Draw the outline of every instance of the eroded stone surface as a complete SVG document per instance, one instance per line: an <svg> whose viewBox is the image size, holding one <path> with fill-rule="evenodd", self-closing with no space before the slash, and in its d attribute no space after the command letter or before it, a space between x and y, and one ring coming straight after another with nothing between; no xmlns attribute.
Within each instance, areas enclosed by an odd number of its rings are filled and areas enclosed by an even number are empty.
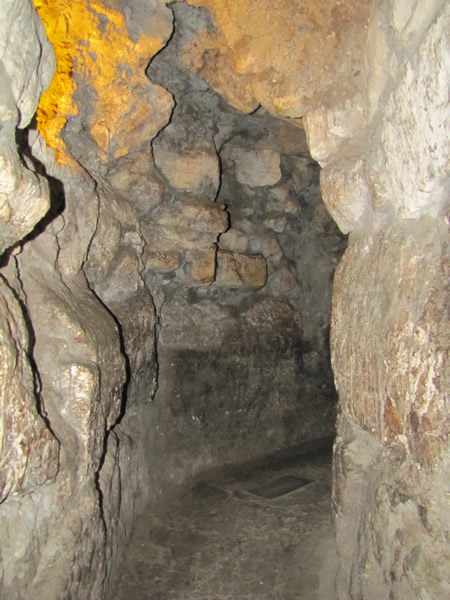
<svg viewBox="0 0 450 600"><path fill-rule="evenodd" d="M148 499L207 467L247 459L306 437L329 434L333 430L334 406L328 363L328 283L345 244L319 201L317 170L308 155L299 117L304 115L309 150L324 168L321 178L326 203L343 232L352 232L351 244L336 279L333 344L335 371L342 407L336 451L334 492L340 562L338 596L378 600L380 592L394 599L445 597L446 508L443 504L446 457L447 408L444 403L447 338L444 235L448 163L447 45L448 5L444 0L360 2L225 2L197 0L172 6L178 25L168 47L153 60L145 79L147 64L172 33L172 14L163 1L119 3L74 2L63 38L77 51L75 75L67 85L69 107L60 106L50 122L64 131L55 148L70 155L71 172L57 165L37 134L16 137L16 125L26 126L55 65L30 3L7 3L2 29L1 113L3 152L0 206L3 250L27 236L51 205L47 219L26 239L20 256L2 262L2 334L7 384L18 388L4 414L14 436L2 457L8 496L1 506L1 581L8 598L101 598L111 565L120 558L135 515ZM234 267L235 285L222 287L224 258L258 267L258 287ZM239 115L209 87L208 83L235 107L253 115ZM27 415L18 424L17 407ZM274 122L268 111L287 120ZM90 23L89 41L81 34ZM31 404L38 396L41 413Z"/></svg>
<svg viewBox="0 0 450 600"><path fill-rule="evenodd" d="M11 495L26 494L56 477L59 467L59 444L45 420L38 412L38 407L44 411L37 382L30 363L30 351L32 343L29 337L21 306L5 280L0 279L1 291L1 365L0 370L2 383L1 388L1 417L2 423L0 445L0 502L4 501Z"/></svg>
<svg viewBox="0 0 450 600"><path fill-rule="evenodd" d="M393 11L394 27L405 45L397 48L397 57L406 51L411 55L401 66L392 59L393 40L379 27L381 12L373 21L368 41L372 54L370 65L375 65L375 56L390 58L390 70L369 81L369 102L390 85L393 91L385 95L383 117L375 123L376 136L371 149L360 158L360 185L371 190L372 198L351 192L355 162L340 171L339 151L330 144L327 165L321 175L324 190L341 228L354 229L344 258L336 273L333 302L332 339L332 358L341 407L335 456L334 494L339 564L336 596L340 599L362 597L366 599L415 597L422 600L448 596L448 507L443 499L448 492L448 352L450 327L448 317L448 213L448 115L447 90L448 68L441 56L448 51L448 5L438 12L440 3L410 4L395 2ZM395 86L390 78L396 71L399 76ZM410 22L410 36L401 34ZM344 221L351 212L353 224Z"/></svg>
<svg viewBox="0 0 450 600"><path fill-rule="evenodd" d="M361 60L360 47L363 41L372 2L363 0L357 2L343 1L336 5L327 1L290 2L259 0L250 4L244 0L188 0L188 4L209 8L215 24L215 31L202 30L185 52L184 62L198 73L234 106L249 113L259 103L272 113L297 119L317 105L331 106L341 99L348 96L360 86Z"/></svg>
<svg viewBox="0 0 450 600"><path fill-rule="evenodd" d="M202 182L198 190L182 189L173 184L166 188L163 201L141 219L141 232L146 241L142 257L145 267L143 278L154 296L157 319L158 387L154 402L142 412L140 428L146 436L148 453L165 457L165 472L156 467L149 474L152 494L159 496L202 469L255 456L268 445L278 447L332 431L334 395L328 360L327 340L329 299L328 280L346 243L320 203L317 168L308 156L304 132L260 110L248 117L231 110L205 83L186 68L179 56L201 28L209 25L208 13L180 4L174 6L176 29L170 44L151 63L148 76L171 91L177 103L170 123L151 144L155 163L169 183L159 158L162 151L181 158L200 147L220 166L220 188ZM304 334L299 326L292 329L287 314L300 324L303 312L308 315ZM303 401L317 408L317 415L306 418ZM263 356L258 348L260 342L267 352L267 367L257 367ZM261 428L267 429L270 442L256 439ZM301 427L290 426L301 412ZM184 461L181 448L189 449L189 461ZM269 368L277 355L280 367ZM257 388L267 390L267 395L256 393ZM312 253L314 268L306 257ZM318 232L326 238L319 241Z"/></svg>
<svg viewBox="0 0 450 600"><path fill-rule="evenodd" d="M388 193L393 200L396 212L406 218L416 217L426 214L442 214L446 209L450 184L450 145L448 137L450 126L450 111L447 92L450 78L450 67L448 63L450 12L447 4L447 9L430 28L425 39L418 49L414 57L405 65L400 84L389 98L386 107L382 133L382 147L386 162L386 177L384 194Z"/></svg>
<svg viewBox="0 0 450 600"><path fill-rule="evenodd" d="M323 200L329 212L333 217L344 234L356 229L370 228L373 221L373 212L371 198L371 191L367 183L363 167L363 162L359 160L352 164L345 160L341 160L321 172L321 188Z"/></svg>
<svg viewBox="0 0 450 600"><path fill-rule="evenodd" d="M159 422L159 430L149 430L147 442L152 454L164 457L166 473L170 473L171 481L163 478L156 468L150 474L153 491L168 492L179 482L185 481L186 474L195 475L209 468L244 462L263 455L268 447L276 450L296 445L300 441L329 435L335 407L330 398L319 393L311 386L310 395L302 366L301 324L299 314L286 303L270 298L249 299L237 306L221 304L213 297L202 297L201 288L180 291L172 297L167 295L160 314L161 326L158 345L159 373L159 387L155 401L148 409L149 419ZM317 411L309 410L312 394Z"/></svg>
<svg viewBox="0 0 450 600"><path fill-rule="evenodd" d="M257 289L261 288L265 285L267 278L267 263L263 256L259 255L250 256L229 251L219 250L217 257L217 267L216 284L222 286L237 287L242 286Z"/></svg>
<svg viewBox="0 0 450 600"><path fill-rule="evenodd" d="M0 54L2 61L2 113L7 110L14 114L20 127L25 127L33 117L40 97L50 84L55 68L55 61L52 47L47 41L44 28L37 16L31 0L6 0L3 4L3 20L0 37ZM15 52L19 46L21 51Z"/></svg>
<svg viewBox="0 0 450 600"><path fill-rule="evenodd" d="M219 180L219 173L217 156L214 150L207 152L200 150L193 149L180 154L161 149L154 145L154 155L156 165L167 178L170 184L174 187L180 190L190 192L199 192L202 185L208 186L212 187L212 196L218 188Z"/></svg>
<svg viewBox="0 0 450 600"><path fill-rule="evenodd" d="M412 452L412 461L424 467L432 467L434 459L439 462L446 446L444 431L446 427L445 390L445 363L449 332L445 306L447 289L447 227L443 220L425 216L420 220L398 222L373 239L353 240L337 272L333 328L333 357L342 408L350 420L375 436L381 442L394 442L405 446L404 451ZM341 307L350 305L350 295L358 311L344 310ZM353 287L344 289L343 282L354 277ZM371 339L371 347L363 351L367 338ZM356 404L352 399L361 393L361 401ZM352 369L342 369L342 364L351 364ZM346 336L340 335L339 331L347 331ZM433 385L426 385L425 381L433 381ZM361 316L370 313L370 319Z"/></svg>
<svg viewBox="0 0 450 600"><path fill-rule="evenodd" d="M267 150L237 152L235 160L236 178L239 183L253 187L269 185L275 185L281 179L280 162L280 157L278 153L272 150L266 149Z"/></svg>
<svg viewBox="0 0 450 600"><path fill-rule="evenodd" d="M87 152L72 138L68 148L61 133L69 119L71 128L83 133L84 143L90 146L92 167L95 159L107 164L114 158L119 158L153 138L167 121L173 105L171 96L163 89L150 83L145 76L145 69L151 57L163 47L172 31L172 17L163 0L154 0L146 11L140 3L130 3L126 11L116 3L107 4L96 0L76 0L68 12L65 1L51 2L35 0L35 5L46 27L57 57L57 71L51 87L42 99L37 116L39 127L49 146L56 150L59 162L73 165L72 159ZM84 99L80 104L77 100L80 96Z"/></svg>
<svg viewBox="0 0 450 600"><path fill-rule="evenodd" d="M29 595L37 599L76 597L82 600L102 597L111 564L122 551L116 540L129 536L138 500L123 493L122 484L136 489L133 470L129 470L130 438L110 432L121 416L127 375L132 369L135 377L128 386L130 405L148 400L155 387L154 332L155 316L152 298L142 285L140 256L145 244L140 234L137 214L143 214L160 202L160 178L153 167L150 155L137 158L124 183L124 162L115 157L114 139L105 156L111 157L111 164L101 174L115 176L104 193L105 179L98 186L88 173L98 173L98 154L92 154L92 130L80 129L80 121L67 121L67 130L78 132L70 149L82 165L70 171L58 166L35 130L13 139L21 105L24 127L31 118L44 85L48 85L54 64L42 25L29 3L20 3L6 15L16 18L12 26L2 19L2 34L9 34L9 44L3 57L16 56L15 69L22 59L29 61L26 71L18 70L14 83L24 87L11 104L6 96L2 135L4 139L3 189L25 213L21 216L11 202L3 205L9 231L2 238L3 248L14 244L31 231L50 206L50 212L27 239L17 257L2 262L2 328L7 370L7 404L3 403L2 420L9 427L8 444L2 445L1 566L2 596L15 600ZM149 97L158 116L150 125L154 135L170 115L172 97L163 90L149 96L149 87L141 90L147 110ZM169 35L172 14L162 4L155 6L154 17L159 24L160 8L169 18L168 28L159 28L158 35ZM93 106L89 101L77 118L91 119ZM145 144L149 129L134 134L133 139ZM127 14L131 30L137 15ZM98 286L98 294L92 291L94 280ZM23 16L24 26L16 36ZM16 142L24 160L17 155ZM78 79L79 93L84 82ZM143 63L141 77L146 82Z"/></svg>
<svg viewBox="0 0 450 600"><path fill-rule="evenodd" d="M307 112L305 122L311 153L325 168L322 174L325 200L331 207L332 214L344 231L361 230L380 226L391 212L406 218L415 218L425 214L444 214L448 195L448 133L450 114L447 98L449 68L445 57L448 52L448 7L440 7L442 2L430 2L414 10L414 17L410 13L411 27L409 36L397 38L392 30L384 27L386 12L390 9L387 2L374 9L363 48L364 63L367 85L365 92L347 99L344 106L323 107ZM399 14L413 9L395 2L392 16L398 27ZM355 167L358 163L358 186L362 190L356 194L350 190L356 184ZM429 26L434 16L437 20Z"/></svg>
<svg viewBox="0 0 450 600"><path fill-rule="evenodd" d="M32 118L40 96L50 83L55 67L54 55L45 35L45 31L30 0L12 2L8 0L2 7L2 26L0 30L0 58L1 62L0 77L1 90L0 95L0 241L0 254L12 246L31 231L49 209L49 193L46 179L36 174L32 162L18 154L15 137L16 126L26 127ZM20 52L15 51L20 46Z"/></svg>

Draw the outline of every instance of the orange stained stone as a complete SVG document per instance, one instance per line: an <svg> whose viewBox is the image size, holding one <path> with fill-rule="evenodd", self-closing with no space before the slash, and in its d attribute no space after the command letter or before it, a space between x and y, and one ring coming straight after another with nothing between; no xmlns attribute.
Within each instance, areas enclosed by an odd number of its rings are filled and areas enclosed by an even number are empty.
<svg viewBox="0 0 450 600"><path fill-rule="evenodd" d="M204 78L237 109L247 111L254 110L259 102L272 113L283 117L300 118L315 105L334 105L337 98L345 97L348 90L336 91L337 84L349 87L354 94L353 83L344 81L346 76L353 72L359 62L366 24L370 14L372 0L245 0L185 0L189 5L208 8L214 21L215 29L200 32L185 54L184 61ZM230 76L230 70L234 70L234 76ZM210 53L206 57L205 49Z"/></svg>
<svg viewBox="0 0 450 600"><path fill-rule="evenodd" d="M94 89L93 112L88 124L90 134L98 146L101 157L106 161L109 150L116 156L126 155L129 149L117 140L114 148L110 148L113 138L121 139L128 133L140 125L142 120L148 117L148 111L138 103L148 104L136 93L136 89L151 85L145 75L145 69L149 61L164 45L164 40L142 33L136 43L130 38L124 16L118 11L98 0L34 0L34 4L45 26L48 38L53 47L57 62L56 72L49 88L40 101L37 114L37 125L48 146L54 149L58 163L73 165L73 160L69 155L61 134L68 119L78 113L77 100L73 97L80 83L85 83Z"/></svg>

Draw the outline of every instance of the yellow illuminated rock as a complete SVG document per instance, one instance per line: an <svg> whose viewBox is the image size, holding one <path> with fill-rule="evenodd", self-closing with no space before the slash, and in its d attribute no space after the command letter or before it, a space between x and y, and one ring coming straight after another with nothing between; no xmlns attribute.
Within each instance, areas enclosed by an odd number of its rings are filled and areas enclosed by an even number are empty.
<svg viewBox="0 0 450 600"><path fill-rule="evenodd" d="M143 31L135 42L128 30L125 18L121 12L113 9L114 3L94 0L33 0L46 29L48 37L53 46L57 60L57 71L50 87L40 102L37 117L38 127L48 145L56 150L58 162L69 164L71 160L61 136L61 132L70 117L78 114L76 94L81 85L87 84L91 89L92 113L88 120L89 133L99 147L99 154L103 160L126 155L132 145L136 147L146 139L151 139L167 119L172 108L172 98L163 88L151 84L144 73L150 59L163 47L171 29L165 14L159 27L153 23L151 29L153 36ZM86 105L86 94L82 101Z"/></svg>
<svg viewBox="0 0 450 600"><path fill-rule="evenodd" d="M361 47L373 0L253 0L186 0L188 4L207 8L213 17L215 28L214 32L202 31L185 51L184 62L205 79L236 108L249 113L260 104L275 115L299 119L312 107L319 105L331 106L342 96L353 95L360 84L358 77L360 70Z"/></svg>

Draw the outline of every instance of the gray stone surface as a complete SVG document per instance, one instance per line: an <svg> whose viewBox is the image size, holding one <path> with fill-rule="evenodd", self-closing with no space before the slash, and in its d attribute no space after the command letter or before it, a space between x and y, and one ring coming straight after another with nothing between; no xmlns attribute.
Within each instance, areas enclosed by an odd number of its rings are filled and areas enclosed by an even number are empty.
<svg viewBox="0 0 450 600"><path fill-rule="evenodd" d="M333 359L341 406L336 449L334 492L338 549L341 566L338 577L338 598L343 600L361 595L369 600L383 598L445 598L449 593L448 569L448 507L444 498L448 487L448 409L447 404L448 374L446 365L449 343L448 297L447 228L443 222L432 217L393 223L370 241L353 239L336 274L332 339ZM373 341L367 349L367 335ZM349 278L354 282L350 293ZM361 252L363 242L366 250Z"/></svg>
<svg viewBox="0 0 450 600"><path fill-rule="evenodd" d="M179 56L194 31L210 21L206 13L181 5L175 9L178 28L166 51L160 53L147 72L153 80L135 96L137 119L142 119L141 108L150 99L148 120L134 137L122 122L109 146L100 149L92 73L77 73L77 114L69 115L62 136L71 159L60 165L33 127L17 136L18 150L11 146L18 115L19 96L6 97L2 133L10 137L2 182L27 214L11 238L4 237L5 249L36 228L3 263L2 335L5 381L2 418L9 428L1 453L2 489L2 593L10 600L33 594L33 598L100 598L111 569L120 560L135 517L150 498L156 498L205 469L247 460L333 432L335 403L325 337L320 333L314 346L316 375L312 376L311 347L307 346L308 361L303 364L302 302L295 302L300 280L295 270L294 239L301 228L301 193L312 208L320 202L313 165L307 158L303 131L281 124L264 113L249 117L236 112L186 69ZM35 61L33 73L24 72L23 98L36 100L49 80L50 66L39 79L40 63ZM153 2L151 22L165 40L171 31L170 12L163 2ZM38 21L32 49L53 68L52 56ZM323 322L329 309L329 276L326 265L322 285L315 290L323 298ZM126 13L130 30L135 37L141 3ZM231 143L234 161L245 158L245 169L238 171L226 156ZM43 193L35 212L29 203L37 190ZM118 146L135 142L126 155L116 155ZM342 250L342 238L338 233L333 251L337 257ZM331 265L325 250L315 264ZM260 178L261 165L271 173L263 182ZM169 93L157 83L165 85L175 96L176 110ZM229 241L221 248L221 236L227 232ZM17 49L7 46L5 55L13 56ZM31 197L20 196L22 186Z"/></svg>
<svg viewBox="0 0 450 600"><path fill-rule="evenodd" d="M148 407L149 420L159 425L147 431L148 455L162 457L150 474L152 482L151 493L161 496L168 486L172 487L209 468L244 462L284 448L295 446L301 441L332 435L335 411L334 398L308 388L302 365L301 329L298 314L286 303L267 298L256 302L251 298L237 306L220 306L214 296L204 300L192 290L174 297L162 306L160 335L158 343L158 390L153 404Z"/></svg>
<svg viewBox="0 0 450 600"><path fill-rule="evenodd" d="M55 69L55 61L52 49L46 37L44 28L37 15L31 0L5 0L2 6L2 23L0 29L0 221L0 254L2 254L28 234L49 209L49 193L47 180L36 172L35 166L23 153L19 154L16 143L16 127L25 128L33 117L40 97L49 85Z"/></svg>
<svg viewBox="0 0 450 600"><path fill-rule="evenodd" d="M138 518L134 535L127 551L127 558L118 570L108 600L210 600L330 600L333 596L336 561L330 505L330 452L326 451L287 459L270 465L248 465L244 468L206 474L193 487L185 489L161 505L151 506ZM253 487L264 486L281 476L306 477L311 483L285 495L268 499L252 494Z"/></svg>
<svg viewBox="0 0 450 600"><path fill-rule="evenodd" d="M371 114L373 134L356 141L346 136L353 147L350 154L328 147L327 165L320 175L325 198L339 224L341 218L353 231L346 253L336 273L333 296L332 359L340 400L334 488L337 547L340 566L337 579L337 597L344 600L363 597L368 600L416 598L423 600L448 597L450 590L448 575L449 511L443 500L448 493L448 355L450 326L448 316L448 134L450 110L447 99L449 68L443 56L448 54L449 4L431 1L422 3L393 2L393 28L387 28L382 4L374 11L365 51L370 58L366 114ZM383 59L394 54L405 59L392 65ZM333 123L333 114L327 113L327 124Z"/></svg>

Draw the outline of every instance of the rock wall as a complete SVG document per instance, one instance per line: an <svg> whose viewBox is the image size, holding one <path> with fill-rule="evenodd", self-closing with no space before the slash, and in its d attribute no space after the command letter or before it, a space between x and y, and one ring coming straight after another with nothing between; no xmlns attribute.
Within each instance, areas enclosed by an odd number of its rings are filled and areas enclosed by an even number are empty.
<svg viewBox="0 0 450 600"><path fill-rule="evenodd" d="M394 43L401 43L405 59L382 103L383 113L373 126L372 147L351 165L346 158L344 164L350 171L342 172L342 162L322 170L323 193L342 228L353 227L348 249L336 275L333 300L332 341L333 363L340 400L340 412L335 457L335 479L334 488L338 549L342 566L337 581L338 598L442 598L448 596L448 507L445 503L449 477L448 448L448 375L447 364L449 341L448 294L448 60L449 7L428 6L423 13L401 4L394 5L392 31L378 29L379 44L393 52Z"/></svg>
<svg viewBox="0 0 450 600"><path fill-rule="evenodd" d="M353 240L336 275L333 317L333 357L341 404L335 455L334 491L338 545L341 565L338 581L338 598L441 598L448 595L448 508L445 498L449 477L448 452L448 421L446 360L449 347L447 226L443 219L424 216L418 219L393 222L371 240ZM341 308L354 302L362 308L349 313Z"/></svg>
<svg viewBox="0 0 450 600"><path fill-rule="evenodd" d="M158 316L158 388L153 405L148 410L159 429L149 429L147 437L152 447L151 455L163 457L164 478L157 468L151 470L152 488L157 492L167 486L167 474L173 484L208 468L246 461L315 439L333 437L336 400L329 362L328 337L331 278L346 242L324 210L318 188L318 168L308 155L304 131L275 119L262 109L248 116L230 108L203 80L187 69L182 57L199 30L210 25L209 13L180 4L174 6L175 32L168 46L152 62L148 70L149 77L173 93L176 105L170 123L151 144L156 167L166 182L164 201L143 219L141 229L147 242L143 256L145 268L143 276L154 298Z"/></svg>

